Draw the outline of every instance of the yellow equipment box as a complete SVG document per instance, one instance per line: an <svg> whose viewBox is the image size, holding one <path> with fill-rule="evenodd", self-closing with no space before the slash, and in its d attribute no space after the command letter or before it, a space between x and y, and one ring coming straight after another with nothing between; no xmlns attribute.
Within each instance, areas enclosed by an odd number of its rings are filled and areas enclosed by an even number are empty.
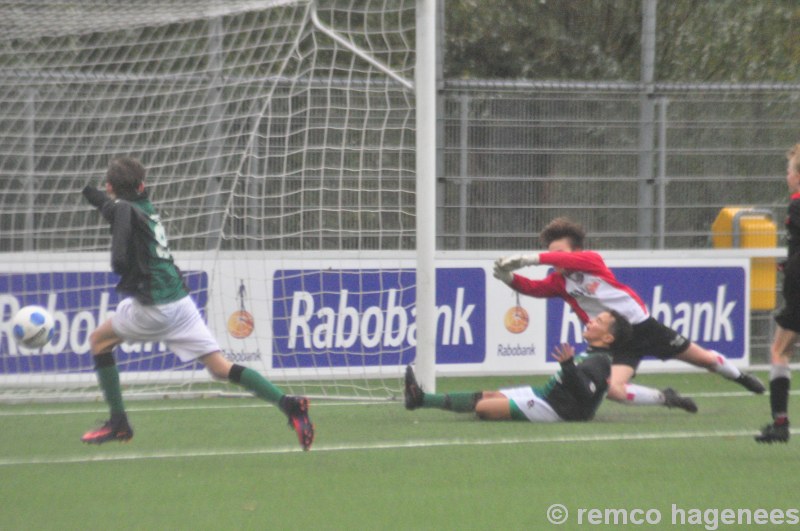
<svg viewBox="0 0 800 531"><path fill-rule="evenodd" d="M719 213L712 225L712 242L714 248L768 248L777 246L777 229L772 217L772 212L768 210L756 209L745 207L725 207ZM776 293L777 271L775 258L752 258L750 278L751 286L751 310L773 310L776 305Z"/></svg>

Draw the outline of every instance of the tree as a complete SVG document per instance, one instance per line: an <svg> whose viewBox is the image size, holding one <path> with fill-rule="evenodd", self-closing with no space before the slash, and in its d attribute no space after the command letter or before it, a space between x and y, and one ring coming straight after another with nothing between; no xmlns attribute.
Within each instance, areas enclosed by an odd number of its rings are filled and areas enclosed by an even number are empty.
<svg viewBox="0 0 800 531"><path fill-rule="evenodd" d="M638 81L640 77L642 0L463 0L445 0L445 78L517 78L534 79ZM794 67L800 59L800 41L796 29L800 20L800 8L794 0L715 0L660 0L657 11L656 80L664 82L721 82L800 81L800 72Z"/></svg>

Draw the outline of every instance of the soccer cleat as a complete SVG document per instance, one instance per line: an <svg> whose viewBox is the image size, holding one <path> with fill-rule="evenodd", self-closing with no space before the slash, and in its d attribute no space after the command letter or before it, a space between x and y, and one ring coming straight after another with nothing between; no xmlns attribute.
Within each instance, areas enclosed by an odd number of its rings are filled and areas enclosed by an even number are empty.
<svg viewBox="0 0 800 531"><path fill-rule="evenodd" d="M424 397L424 392L418 384L415 377L412 367L408 365L405 372L404 393L405 407L409 410L413 410L422 406Z"/></svg>
<svg viewBox="0 0 800 531"><path fill-rule="evenodd" d="M681 396L673 388L667 388L662 391L665 400L664 404L669 408L679 408L691 413L696 413L698 410L696 403L690 398Z"/></svg>
<svg viewBox="0 0 800 531"><path fill-rule="evenodd" d="M788 420L780 424L772 423L763 427L761 433L755 437L755 441L761 443L766 443L770 444L774 442L787 443L790 437L789 424Z"/></svg>
<svg viewBox="0 0 800 531"><path fill-rule="evenodd" d="M280 407L287 416L289 421L289 427L294 430L297 434L299 442L304 451L308 451L313 443L315 433L313 424L310 420L308 414L309 402L308 398L304 397L284 396L280 402Z"/></svg>
<svg viewBox="0 0 800 531"><path fill-rule="evenodd" d="M753 393L758 394L763 394L766 390L762 382L752 375L747 373L742 372L740 376L733 381L741 385Z"/></svg>
<svg viewBox="0 0 800 531"><path fill-rule="evenodd" d="M111 441L127 442L131 440L133 436L133 430L125 418L121 420L107 420L100 428L87 432L82 436L81 441L90 444L100 444Z"/></svg>

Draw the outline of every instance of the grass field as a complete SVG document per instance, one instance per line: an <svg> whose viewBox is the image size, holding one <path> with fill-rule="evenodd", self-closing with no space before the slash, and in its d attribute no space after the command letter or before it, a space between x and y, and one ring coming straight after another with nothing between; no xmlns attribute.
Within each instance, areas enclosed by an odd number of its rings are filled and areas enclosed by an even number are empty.
<svg viewBox="0 0 800 531"><path fill-rule="evenodd" d="M636 382L661 387L671 385L696 398L700 411L697 415L654 407L633 408L604 402L594 422L541 425L520 422L492 423L477 421L470 415L431 410L408 412L399 404L311 403L318 436L311 452L303 453L278 410L251 399L170 400L128 403L135 436L129 444L81 445L79 435L105 416L103 404L0 405L0 530L78 529L350 529L548 529L547 511L552 504L562 504L569 512L568 521L557 529L595 528L587 509L647 510L651 522L660 513L659 524L630 527L716 529L729 528L720 519L714 527L712 509L788 510L800 508L800 460L796 444L760 446L751 437L768 418L768 398L740 392L739 387L714 376L694 374L641 375ZM490 388L520 383L519 379L440 379L439 391ZM749 525L733 527L767 529L771 525ZM696 521L702 510L707 520Z"/></svg>

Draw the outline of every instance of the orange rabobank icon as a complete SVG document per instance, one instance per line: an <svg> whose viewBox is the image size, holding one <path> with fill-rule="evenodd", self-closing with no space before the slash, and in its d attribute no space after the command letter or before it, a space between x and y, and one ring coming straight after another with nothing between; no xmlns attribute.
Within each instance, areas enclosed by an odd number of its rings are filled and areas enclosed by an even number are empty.
<svg viewBox="0 0 800 531"><path fill-rule="evenodd" d="M238 339L243 339L251 335L254 329L254 317L245 308L245 304L246 288L242 279L238 292L238 297L240 306L239 310L230 315L227 322L227 329L231 336Z"/></svg>
<svg viewBox="0 0 800 531"><path fill-rule="evenodd" d="M252 315L245 310L238 310L229 317L227 324L228 331L233 338L242 339L247 337L254 331L254 320Z"/></svg>
<svg viewBox="0 0 800 531"><path fill-rule="evenodd" d="M507 330L512 333L517 334L524 332L527 328L529 323L529 317L527 311L522 307L517 305L508 309L504 316L504 324Z"/></svg>

